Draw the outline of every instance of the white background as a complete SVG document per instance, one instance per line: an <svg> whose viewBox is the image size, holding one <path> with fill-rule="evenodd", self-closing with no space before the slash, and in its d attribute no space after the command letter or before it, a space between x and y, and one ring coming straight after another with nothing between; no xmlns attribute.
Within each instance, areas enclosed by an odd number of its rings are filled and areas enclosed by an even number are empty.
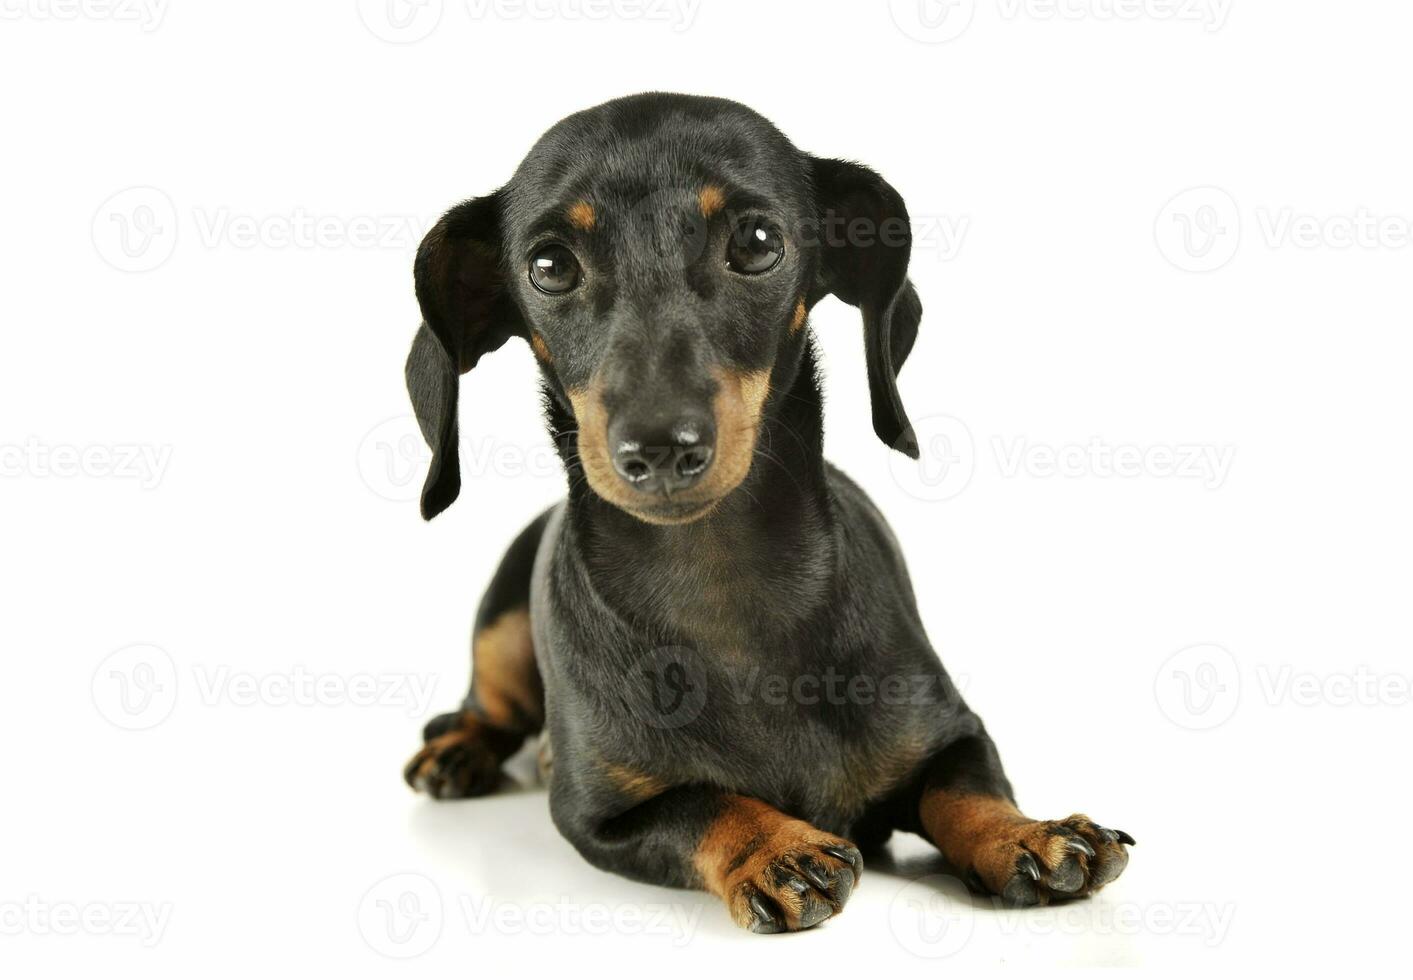
<svg viewBox="0 0 1413 980"><path fill-rule="evenodd" d="M993 965L1130 964L1169 969L1375 964L1402 945L1410 666L1409 234L1409 8L1393 3L1075 0L1065 3L652 2L591 18L572 0L520 8L433 0L396 29L385 4L177 3L135 9L4 0L0 32L5 147L0 199L0 504L5 806L0 844L0 964L9 976L234 973L499 977L563 967L714 976L724 969L877 974ZM901 387L928 454L921 468L887 454L870 433L857 313L829 300L811 319L826 359L829 455L865 484L902 537L932 638L998 741L1025 808L1039 817L1083 811L1138 838L1128 873L1093 902L1011 915L969 900L944 880L917 840L895 843L896 867L870 870L844 915L802 936L763 939L737 931L713 898L634 884L589 868L551 828L542 789L440 805L408 792L399 775L424 719L461 698L472 607L511 535L563 490L541 432L532 358L519 343L488 359L463 385L465 491L448 514L424 526L413 503L426 457L410 421L400 368L418 319L410 279L415 242L444 207L500 184L540 132L569 111L649 87L737 97L769 116L805 150L867 161L904 193L919 228L912 275L928 309Z"/></svg>

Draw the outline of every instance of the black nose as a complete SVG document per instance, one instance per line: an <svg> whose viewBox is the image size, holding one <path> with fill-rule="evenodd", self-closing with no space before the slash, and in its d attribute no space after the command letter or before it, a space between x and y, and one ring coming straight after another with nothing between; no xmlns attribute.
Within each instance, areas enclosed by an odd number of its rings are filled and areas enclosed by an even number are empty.
<svg viewBox="0 0 1413 980"><path fill-rule="evenodd" d="M620 477L637 491L647 494L670 494L691 488L710 469L714 450L714 428L708 419L699 417L684 417L668 425L636 425L630 422L615 420L608 429L614 467Z"/></svg>

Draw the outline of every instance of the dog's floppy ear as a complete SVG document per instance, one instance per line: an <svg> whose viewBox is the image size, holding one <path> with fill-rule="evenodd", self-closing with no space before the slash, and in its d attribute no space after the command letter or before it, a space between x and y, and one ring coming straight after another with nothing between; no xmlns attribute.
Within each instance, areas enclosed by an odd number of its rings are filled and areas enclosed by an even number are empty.
<svg viewBox="0 0 1413 980"><path fill-rule="evenodd" d="M896 190L871 169L846 161L810 158L819 225L817 237L820 259L809 306L828 293L861 310L864 328L866 359L874 430L884 443L915 459L919 450L897 388L897 375L913 346L922 312L921 302L907 276L912 237L906 205Z"/></svg>
<svg viewBox="0 0 1413 980"><path fill-rule="evenodd" d="M526 333L523 320L506 287L501 234L500 193L467 201L449 210L421 241L414 264L415 291L424 321L416 335L405 368L407 386L421 430L434 455L421 497L421 515L429 521L457 499L460 488L457 411L459 376L474 367L481 356L502 346L509 337Z"/></svg>

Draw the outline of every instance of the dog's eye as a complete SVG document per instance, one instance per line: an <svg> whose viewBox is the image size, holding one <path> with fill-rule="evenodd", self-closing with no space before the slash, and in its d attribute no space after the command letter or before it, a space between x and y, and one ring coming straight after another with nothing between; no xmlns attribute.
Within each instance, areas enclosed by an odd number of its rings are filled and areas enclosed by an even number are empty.
<svg viewBox="0 0 1413 980"><path fill-rule="evenodd" d="M572 252L565 246L557 243L553 243L543 247L533 255L530 261L530 278L534 286L541 291L550 294L558 294L570 291L578 284L581 272L579 263Z"/></svg>
<svg viewBox="0 0 1413 980"><path fill-rule="evenodd" d="M739 225L732 234L727 247L727 265L734 272L751 275L764 273L777 265L784 255L784 240L780 230L773 224L763 219L749 219Z"/></svg>

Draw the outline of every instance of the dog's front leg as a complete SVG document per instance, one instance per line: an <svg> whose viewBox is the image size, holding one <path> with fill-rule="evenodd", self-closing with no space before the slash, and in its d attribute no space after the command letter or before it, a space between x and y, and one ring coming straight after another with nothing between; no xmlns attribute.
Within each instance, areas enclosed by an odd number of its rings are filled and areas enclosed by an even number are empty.
<svg viewBox="0 0 1413 980"><path fill-rule="evenodd" d="M671 886L701 888L722 898L736 923L757 933L792 931L815 926L842 909L863 870L861 856L852 843L785 814L764 802L703 786L684 786L661 790L642 780L632 783L637 793L654 792L653 796L612 812L585 804L596 795L562 786L551 787L551 807L556 824L586 859L598 867L644 881Z"/></svg>
<svg viewBox="0 0 1413 980"><path fill-rule="evenodd" d="M1025 816L1016 806L993 743L984 731L954 741L931 760L917 805L917 815L923 831L975 888L1000 896L1015 906L1028 906L1090 894L1117 878L1128 864L1127 846L1135 842L1128 834L1097 825L1083 813L1060 820L1038 820Z"/></svg>

